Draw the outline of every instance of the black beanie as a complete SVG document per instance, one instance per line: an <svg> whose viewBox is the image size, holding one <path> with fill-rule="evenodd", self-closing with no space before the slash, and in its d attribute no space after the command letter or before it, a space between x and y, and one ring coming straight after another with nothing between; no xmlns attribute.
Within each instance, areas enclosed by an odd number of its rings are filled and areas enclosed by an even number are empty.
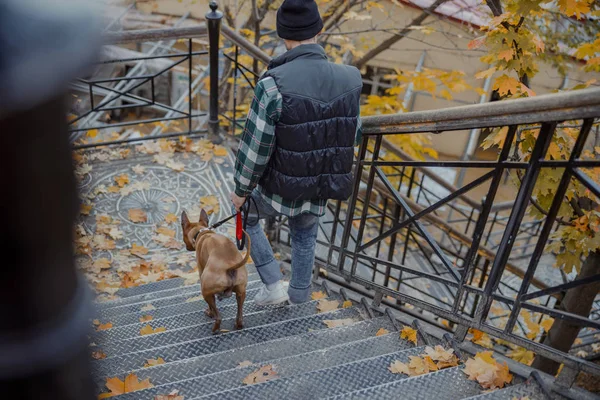
<svg viewBox="0 0 600 400"><path fill-rule="evenodd" d="M306 40L315 37L323 29L323 23L317 5L314 0L285 0L277 12L277 33L280 38L289 40L300 41Z"/></svg>

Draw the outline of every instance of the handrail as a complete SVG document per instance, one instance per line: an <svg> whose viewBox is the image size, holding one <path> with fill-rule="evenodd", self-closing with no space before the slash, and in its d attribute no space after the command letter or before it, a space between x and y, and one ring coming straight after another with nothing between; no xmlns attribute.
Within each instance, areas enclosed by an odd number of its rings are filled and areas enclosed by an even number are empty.
<svg viewBox="0 0 600 400"><path fill-rule="evenodd" d="M209 32L205 23L201 23L193 26L161 29L156 29L134 30L118 32L110 32L103 34L103 42L106 44L116 44L137 43L147 41L153 41L169 39L176 39L198 37L206 36Z"/></svg>
<svg viewBox="0 0 600 400"><path fill-rule="evenodd" d="M527 98L433 110L364 117L363 122L363 128L366 133L374 135L387 134L431 132L436 133L446 131L516 125L570 120L574 119L593 118L600 114L600 88L591 88L582 90L537 96L538 97Z"/></svg>

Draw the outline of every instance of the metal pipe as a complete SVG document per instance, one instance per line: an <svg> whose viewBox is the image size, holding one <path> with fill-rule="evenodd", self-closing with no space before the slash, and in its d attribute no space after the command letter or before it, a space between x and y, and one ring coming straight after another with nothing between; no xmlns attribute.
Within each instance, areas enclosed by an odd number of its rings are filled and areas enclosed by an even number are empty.
<svg viewBox="0 0 600 400"><path fill-rule="evenodd" d="M210 90L209 109L208 130L210 135L214 138L218 137L219 123L219 109L218 100L219 92L218 88L219 82L219 45L221 22L223 16L222 12L218 11L218 4L213 0L210 4L211 11L207 13L205 17L207 21L209 41L209 55L210 77Z"/></svg>

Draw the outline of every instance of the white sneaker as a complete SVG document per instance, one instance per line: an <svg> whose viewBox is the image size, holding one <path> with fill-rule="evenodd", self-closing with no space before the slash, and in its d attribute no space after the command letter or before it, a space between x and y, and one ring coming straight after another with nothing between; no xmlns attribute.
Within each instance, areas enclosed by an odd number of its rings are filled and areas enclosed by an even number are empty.
<svg viewBox="0 0 600 400"><path fill-rule="evenodd" d="M287 293L287 288L282 281L278 281L273 289L269 290L266 285L262 286L257 294L254 299L255 304L260 306L271 305L275 305L283 303L288 301L289 297Z"/></svg>

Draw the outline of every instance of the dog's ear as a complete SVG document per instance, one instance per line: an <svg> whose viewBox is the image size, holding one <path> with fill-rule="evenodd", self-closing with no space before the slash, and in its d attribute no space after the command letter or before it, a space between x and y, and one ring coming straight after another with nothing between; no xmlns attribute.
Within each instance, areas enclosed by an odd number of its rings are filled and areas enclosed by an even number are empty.
<svg viewBox="0 0 600 400"><path fill-rule="evenodd" d="M190 223L189 219L187 215L186 211L183 211L181 217L181 222L182 228L183 228L187 227Z"/></svg>
<svg viewBox="0 0 600 400"><path fill-rule="evenodd" d="M208 215L204 209L202 209L200 214L199 221L200 223L206 225L207 227L209 223L209 219Z"/></svg>

